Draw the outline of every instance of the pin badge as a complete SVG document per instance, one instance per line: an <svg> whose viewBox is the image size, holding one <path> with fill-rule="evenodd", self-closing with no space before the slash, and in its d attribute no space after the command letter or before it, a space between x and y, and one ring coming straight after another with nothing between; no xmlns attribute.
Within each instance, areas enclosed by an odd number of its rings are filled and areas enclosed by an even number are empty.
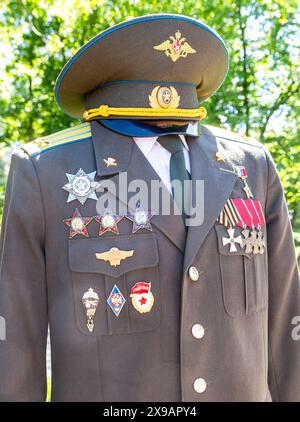
<svg viewBox="0 0 300 422"><path fill-rule="evenodd" d="M110 307L115 315L118 317L126 301L124 297L121 292L117 286L115 284L107 300L107 302Z"/></svg>
<svg viewBox="0 0 300 422"><path fill-rule="evenodd" d="M134 284L134 285L131 289L131 293L130 295L133 307L139 312L142 313L150 312L154 302L154 297L151 291L151 283L145 282L138 282Z"/></svg>
<svg viewBox="0 0 300 422"><path fill-rule="evenodd" d="M101 260L108 261L111 266L119 266L121 262L121 260L127 259L129 257L133 256L134 252L134 250L127 250L129 251L121 250L117 249L119 248L114 247L107 251L106 251L102 253L96 253L95 255L98 260Z"/></svg>
<svg viewBox="0 0 300 422"><path fill-rule="evenodd" d="M151 219L154 215L154 213L147 211L144 210L140 204L139 200L136 206L136 210L134 214L130 214L126 215L126 218L133 222L132 233L134 233L141 229L146 229L150 231L152 231L152 227L150 221Z"/></svg>
<svg viewBox="0 0 300 422"><path fill-rule="evenodd" d="M106 207L104 211L102 216L95 216L94 219L100 224L99 235L100 236L106 232L110 231L111 232L117 234L119 234L119 230L117 224L125 217L123 216L113 214L110 208Z"/></svg>
<svg viewBox="0 0 300 422"><path fill-rule="evenodd" d="M74 212L72 217L64 220L63 221L70 229L69 234L69 238L72 238L77 235L82 235L86 237L89 237L88 231L86 226L92 221L92 217L82 217L82 216L77 208L76 208Z"/></svg>
<svg viewBox="0 0 300 422"><path fill-rule="evenodd" d="M104 161L106 165L106 167L115 166L117 166L117 162L116 162L115 158L111 157L106 158L108 159L104 159Z"/></svg>
<svg viewBox="0 0 300 422"><path fill-rule="evenodd" d="M97 308L99 302L99 298L97 293L91 288L89 288L84 294L82 298L82 302L86 313L87 325L88 331L92 332L94 328L94 318Z"/></svg>
<svg viewBox="0 0 300 422"><path fill-rule="evenodd" d="M155 50L164 51L166 56L171 58L172 61L175 62L180 58L185 58L188 54L192 54L197 52L187 43L186 38L181 38L181 31L176 31L175 36L170 36L168 40L164 41L160 44L153 47Z"/></svg>
<svg viewBox="0 0 300 422"><path fill-rule="evenodd" d="M242 240L241 235L234 237L234 229L227 229L227 234L228 232L229 237L222 237L223 246L230 244L230 248L229 251L230 253L237 252L237 249L235 245L236 243L240 245L241 247L242 243Z"/></svg>
<svg viewBox="0 0 300 422"><path fill-rule="evenodd" d="M95 191L101 184L94 180L96 173L95 171L87 174L80 168L76 174L71 174L65 173L68 180L68 183L63 186L63 189L70 193L68 197L67 202L68 203L72 201L77 200L83 205L87 199L97 200L97 197Z"/></svg>
<svg viewBox="0 0 300 422"><path fill-rule="evenodd" d="M225 159L223 154L219 151L217 151L215 155L217 161L224 162L225 162Z"/></svg>

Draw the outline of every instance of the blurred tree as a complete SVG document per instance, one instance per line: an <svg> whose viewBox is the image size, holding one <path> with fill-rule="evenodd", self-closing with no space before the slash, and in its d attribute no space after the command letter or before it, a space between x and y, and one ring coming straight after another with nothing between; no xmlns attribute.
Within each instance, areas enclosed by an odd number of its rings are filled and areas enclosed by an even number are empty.
<svg viewBox="0 0 300 422"><path fill-rule="evenodd" d="M299 124L299 82L296 71L299 61L299 35L297 23L299 8L297 0L221 0L196 2L192 0L121 0L117 1L101 0L2 0L0 7L0 125L2 129L0 141L7 145L15 141L26 142L36 137L51 133L78 122L63 114L56 105L53 93L55 80L61 68L76 49L98 32L119 21L144 14L167 12L185 14L202 20L217 30L224 38L228 46L231 63L228 76L220 90L205 103L208 113L207 123L223 126L246 135L256 137L269 146L278 165L295 225L299 219L300 209L299 162Z"/></svg>

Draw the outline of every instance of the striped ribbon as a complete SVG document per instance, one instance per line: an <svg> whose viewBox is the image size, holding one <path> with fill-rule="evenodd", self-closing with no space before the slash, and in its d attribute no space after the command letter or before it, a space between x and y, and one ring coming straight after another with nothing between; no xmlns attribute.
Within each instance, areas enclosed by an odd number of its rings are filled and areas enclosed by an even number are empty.
<svg viewBox="0 0 300 422"><path fill-rule="evenodd" d="M225 204L217 220L217 222L227 227L234 227L241 221L241 217L237 209L232 200L233 199L228 199Z"/></svg>

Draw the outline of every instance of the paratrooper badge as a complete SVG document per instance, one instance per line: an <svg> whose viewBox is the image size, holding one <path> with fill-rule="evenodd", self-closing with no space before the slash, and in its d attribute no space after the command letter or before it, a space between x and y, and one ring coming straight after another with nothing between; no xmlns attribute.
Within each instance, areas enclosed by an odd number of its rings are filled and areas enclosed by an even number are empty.
<svg viewBox="0 0 300 422"><path fill-rule="evenodd" d="M120 265L121 261L133 256L134 252L134 250L120 250L116 247L112 247L110 250L102 252L103 253L96 253L95 255L98 260L103 260L107 262L108 261L110 265L115 267Z"/></svg>
<svg viewBox="0 0 300 422"><path fill-rule="evenodd" d="M70 193L68 197L67 202L68 203L72 201L77 200L83 205L87 199L91 199L96 200L98 199L96 195L95 190L101 185L94 180L96 173L95 171L87 174L80 168L76 174L71 174L65 173L68 180L68 183L63 186L63 189Z"/></svg>
<svg viewBox="0 0 300 422"><path fill-rule="evenodd" d="M121 292L117 286L115 284L107 300L107 302L110 307L115 315L118 317L126 301L124 297Z"/></svg>
<svg viewBox="0 0 300 422"><path fill-rule="evenodd" d="M98 294L91 288L90 288L83 294L82 301L85 310L87 322L87 327L90 333L91 332L92 332L94 328L94 317L98 306L99 300Z"/></svg>
<svg viewBox="0 0 300 422"><path fill-rule="evenodd" d="M154 303L154 297L151 291L151 283L145 282L138 282L134 284L135 285L131 288L131 292L130 296L132 303L133 307L139 312L141 313L145 313L150 312Z"/></svg>
<svg viewBox="0 0 300 422"><path fill-rule="evenodd" d="M175 37L170 35L169 40L164 41L160 44L153 47L155 50L164 51L166 56L171 58L172 61L175 62L180 58L185 58L189 54L193 54L197 51L193 49L186 40L186 38L181 38L181 33L179 30L175 33Z"/></svg>
<svg viewBox="0 0 300 422"><path fill-rule="evenodd" d="M63 221L69 228L70 226L69 238L72 238L77 235L82 235L86 237L89 237L88 231L86 226L92 221L93 217L82 217L82 216L77 208L76 208L74 212L72 217L64 220Z"/></svg>

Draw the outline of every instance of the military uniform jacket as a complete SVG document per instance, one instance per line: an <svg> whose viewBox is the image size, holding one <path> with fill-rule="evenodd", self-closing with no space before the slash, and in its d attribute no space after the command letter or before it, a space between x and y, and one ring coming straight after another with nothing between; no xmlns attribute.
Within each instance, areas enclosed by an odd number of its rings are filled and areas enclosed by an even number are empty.
<svg viewBox="0 0 300 422"><path fill-rule="evenodd" d="M204 219L202 224L188 229L187 235L180 215L154 215L151 219L152 231L142 229L132 234L132 222L125 218L118 224L119 234L108 232L99 237L99 225L94 219L87 225L89 237L79 235L69 238L69 227L63 222L72 216L77 207L83 217L97 216L96 201L88 199L83 205L76 200L67 203L68 193L62 188L67 182L66 173L74 175L81 168L87 173L96 172L95 181L112 180L118 188L118 173L127 172L128 182L141 178L148 183L159 178L132 139L110 131L96 121L78 126L29 144L13 155L6 193L1 246L0 315L6 319L6 340L0 342L0 400L5 401L44 401L46 394L45 354L48 323L50 327L52 354L52 401L298 401L300 397L300 343L293 334L293 319L300 314L299 283L291 229L281 184L270 154L257 141L246 141L233 134L211 127L203 127L200 137L187 139L190 150L192 180L204 180ZM245 166L253 196L261 202L266 222L263 230L266 247L264 253L254 255L241 248L231 254L222 239L227 236L227 227L216 222L228 198L245 197L242 183L234 169L236 165ZM150 282L154 301L150 312L140 313L134 308L130 297L132 286L139 282ZM90 288L97 292L99 299L92 333L87 328L82 296ZM123 250L134 250L134 255L115 266L95 258L95 253L103 253L113 247ZM126 301L118 317L112 311L107 301L115 284ZM192 335L195 323L204 328L201 335ZM103 161L112 156L118 165L107 166ZM221 152L225 160L216 160L216 151ZM112 190L111 195L117 195L117 203L125 200Z"/></svg>

